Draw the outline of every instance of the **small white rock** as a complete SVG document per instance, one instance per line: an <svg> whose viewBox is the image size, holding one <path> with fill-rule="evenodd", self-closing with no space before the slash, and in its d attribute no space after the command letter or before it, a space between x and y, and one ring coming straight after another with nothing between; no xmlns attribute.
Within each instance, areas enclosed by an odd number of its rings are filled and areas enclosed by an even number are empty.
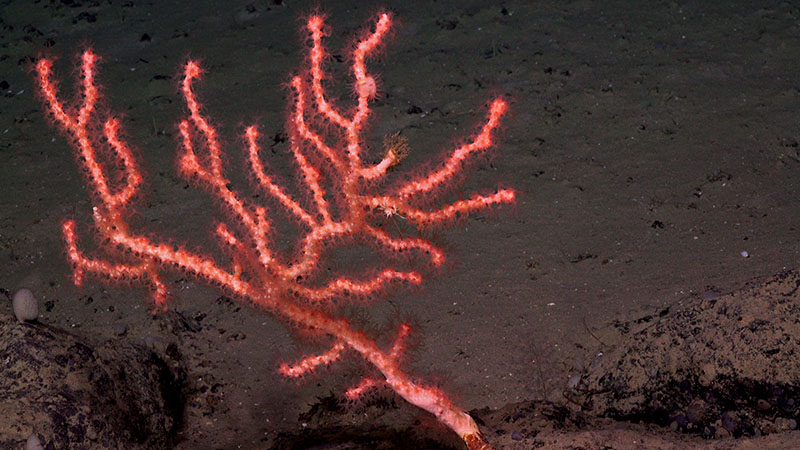
<svg viewBox="0 0 800 450"><path fill-rule="evenodd" d="M581 377L579 374L575 374L569 378L567 385L568 388L572 389L576 388L579 384L581 379Z"/></svg>
<svg viewBox="0 0 800 450"><path fill-rule="evenodd" d="M39 314L37 301L31 290L26 288L21 288L13 295L12 302L13 311L18 321L22 322L27 321L33 321L37 319Z"/></svg>
<svg viewBox="0 0 800 450"><path fill-rule="evenodd" d="M31 434L28 438L26 443L25 450L43 450L43 447L37 435L35 434Z"/></svg>

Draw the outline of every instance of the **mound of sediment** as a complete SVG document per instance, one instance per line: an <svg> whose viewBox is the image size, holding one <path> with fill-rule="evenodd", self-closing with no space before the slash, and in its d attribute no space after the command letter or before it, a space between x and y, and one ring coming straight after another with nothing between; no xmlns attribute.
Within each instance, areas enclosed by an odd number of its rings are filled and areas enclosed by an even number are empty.
<svg viewBox="0 0 800 450"><path fill-rule="evenodd" d="M616 349L605 354L599 362L590 368L571 394L582 401L587 410L596 415L668 426L672 429L700 433L706 437L755 436L796 429L800 414L800 273L791 270L763 281L751 282L742 289L726 295L710 292L652 316L616 325L625 336Z"/></svg>

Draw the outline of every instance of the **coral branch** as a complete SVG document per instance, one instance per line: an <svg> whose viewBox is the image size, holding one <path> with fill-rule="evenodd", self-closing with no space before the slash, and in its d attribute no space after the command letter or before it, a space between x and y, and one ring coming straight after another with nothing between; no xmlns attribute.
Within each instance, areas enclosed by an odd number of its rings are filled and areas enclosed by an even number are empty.
<svg viewBox="0 0 800 450"><path fill-rule="evenodd" d="M417 205L434 201L435 193L451 188L470 157L491 147L494 135L508 106L502 99L493 100L485 123L473 139L452 151L435 171L410 177L396 188L381 190L390 168L398 165L410 148L405 138L395 134L385 140L386 151L378 164L364 164L363 126L370 114L370 102L377 94L376 78L367 71L366 58L375 52L392 26L390 14L379 14L373 29L355 44L351 57L356 99L355 108L341 109L331 103L325 88L323 18L311 15L306 24L311 37L307 70L292 77L293 110L289 116L290 149L297 172L299 193L274 181L262 159L258 131L255 125L245 128L246 153L253 182L274 201L269 205L250 204L249 197L234 190L224 173L223 154L218 131L204 114L194 85L201 75L200 66L192 60L185 64L181 88L189 116L178 124L181 140L177 165L181 175L216 198L229 221L215 224L218 244L233 261L223 264L211 256L161 239L149 232L135 232L125 219L143 181L131 148L120 136L120 120L97 118L96 106L100 98L95 78L97 58L91 50L83 52L80 71L82 103L76 108L64 106L52 77L52 60L42 58L37 64L38 83L46 109L58 128L70 139L93 196L92 216L104 256L87 256L79 249L75 221L65 219L62 228L75 283L80 285L88 273L109 282L124 281L148 286L157 305L165 306L168 295L161 273L177 269L231 293L240 301L251 302L295 325L331 339L332 347L322 354L304 357L294 364L282 364L278 372L293 379L340 360L346 349L358 354L382 375L383 380L367 376L344 394L351 399L378 385L386 385L409 402L435 415L439 421L456 432L470 449L490 449L472 418L453 404L440 389L415 381L399 365L412 327L402 323L390 349L381 348L375 340L352 326L339 307L353 298L371 301L392 285L422 283L421 272L385 267L348 275L326 271L325 253L346 241L366 244L381 253L381 261L399 260L406 253L418 254L435 266L443 265L445 252L421 237L392 235L376 224L385 223L385 216L400 215L416 228L445 224L456 217L515 201L515 191L504 189L425 209ZM267 208L276 207L299 224L296 236L279 236L296 241L296 249L288 254L274 247L273 213Z"/></svg>
<svg viewBox="0 0 800 450"><path fill-rule="evenodd" d="M469 156L477 151L487 149L492 145L491 136L492 132L496 129L499 124L500 119L507 109L507 104L503 101L497 98L492 104L490 109L489 118L479 134L474 139L472 143L462 146L455 150L445 163L442 168L437 171L411 181L398 190L399 197L408 197L418 193L428 192L441 185L459 171L462 162Z"/></svg>
<svg viewBox="0 0 800 450"><path fill-rule="evenodd" d="M336 343L330 350L320 355L307 357L295 364L291 366L285 363L280 366L279 371L283 376L294 378L300 377L314 370L321 365L327 365L339 359L342 351L347 347L342 343Z"/></svg>
<svg viewBox="0 0 800 450"><path fill-rule="evenodd" d="M251 169L263 189L274 197L289 211L310 228L316 227L316 220L309 214L279 186L272 181L271 177L267 175L259 156L259 148L257 142L258 136L258 132L255 126L247 127L245 135L248 143L248 154L251 165Z"/></svg>

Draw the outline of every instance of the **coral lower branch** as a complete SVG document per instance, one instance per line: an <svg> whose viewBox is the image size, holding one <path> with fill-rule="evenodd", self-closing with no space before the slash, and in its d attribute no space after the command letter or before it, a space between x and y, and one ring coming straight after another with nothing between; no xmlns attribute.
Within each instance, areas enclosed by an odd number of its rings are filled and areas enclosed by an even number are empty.
<svg viewBox="0 0 800 450"><path fill-rule="evenodd" d="M294 365L282 364L279 369L279 372L286 377L295 378L300 377L314 370L321 365L327 365L339 359L342 351L345 349L345 345L341 343L336 343L330 350L320 355L307 357Z"/></svg>

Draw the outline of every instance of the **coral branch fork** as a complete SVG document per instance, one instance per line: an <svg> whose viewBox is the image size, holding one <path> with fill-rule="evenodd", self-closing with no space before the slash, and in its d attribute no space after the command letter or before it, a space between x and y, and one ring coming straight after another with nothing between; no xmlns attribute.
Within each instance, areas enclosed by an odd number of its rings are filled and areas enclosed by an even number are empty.
<svg viewBox="0 0 800 450"><path fill-rule="evenodd" d="M322 268L327 252L346 238L366 243L390 261L410 252L439 267L445 260L444 252L432 242L415 236L395 236L380 226L385 215L398 215L417 228L445 226L457 218L492 206L514 202L515 191L500 188L430 209L430 205L455 186L469 159L493 146L494 136L508 105L500 98L491 102L485 121L477 133L424 173L411 174L392 184L391 176L407 151L407 143L397 135L389 139L386 151L376 163L362 140L379 85L367 69L366 60L382 43L393 23L390 14L380 14L371 30L367 30L353 48L350 61L356 102L349 110L337 107L326 91L324 24L322 16L309 16L306 25L311 44L304 69L290 79L293 104L287 122L290 150L303 193L292 192L271 176L262 155L259 130L254 124L244 131L245 155L256 189L270 200L263 205L253 204L249 198L234 190L223 168L224 154L217 130L204 113L194 87L203 74L199 64L190 60L184 67L181 89L189 115L178 124L181 139L177 157L180 176L213 196L229 221L217 223L214 232L222 252L208 254L161 239L128 223L143 181L138 160L121 136L118 118L98 118L97 106L100 96L96 78L98 58L90 49L82 54L80 66L80 105L68 106L62 101L52 72L53 60L44 57L36 64L37 82L49 117L71 142L92 195L94 230L102 244L95 256L81 251L76 221L63 221L62 230L75 284L80 285L89 274L108 282L127 281L148 287L157 306L164 308L169 292L162 277L164 272L180 270L234 295L239 300L257 305L330 343L328 351L279 366L279 373L295 379L355 352L377 370L345 392L352 399L382 383L412 404L434 414L440 422L460 435L469 449L489 449L474 420L436 387L422 383L404 371L400 363L411 328L405 322L399 326L390 348L384 349L371 337L354 327L338 307L355 299L376 298L392 286L422 283L420 272L386 267L353 275L327 275ZM278 208L298 224L297 245L291 255L277 250L270 208Z"/></svg>

